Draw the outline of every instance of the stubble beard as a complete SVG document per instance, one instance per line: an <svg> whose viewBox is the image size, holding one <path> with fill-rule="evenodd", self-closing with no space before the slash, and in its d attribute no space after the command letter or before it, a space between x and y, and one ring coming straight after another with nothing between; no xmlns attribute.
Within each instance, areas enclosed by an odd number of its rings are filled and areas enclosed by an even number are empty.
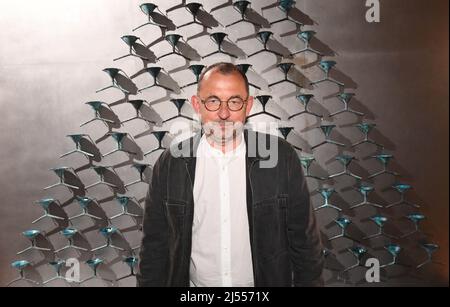
<svg viewBox="0 0 450 307"><path fill-rule="evenodd" d="M204 132L208 140L218 147L226 148L226 151L234 149L235 145L240 140L238 139L244 130L244 126L242 122L222 121L214 121L203 124L203 128Z"/></svg>

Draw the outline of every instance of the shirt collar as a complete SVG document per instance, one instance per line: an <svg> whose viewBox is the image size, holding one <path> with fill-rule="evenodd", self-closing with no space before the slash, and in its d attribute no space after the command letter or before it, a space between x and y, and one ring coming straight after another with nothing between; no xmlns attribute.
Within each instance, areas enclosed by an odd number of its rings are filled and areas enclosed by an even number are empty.
<svg viewBox="0 0 450 307"><path fill-rule="evenodd" d="M224 153L219 149L213 147L207 140L205 133L201 138L199 146L197 153L197 157L213 157L217 159L226 160L233 160L238 157L244 157L246 153L246 146L244 136L242 132L240 144L234 149L228 152Z"/></svg>

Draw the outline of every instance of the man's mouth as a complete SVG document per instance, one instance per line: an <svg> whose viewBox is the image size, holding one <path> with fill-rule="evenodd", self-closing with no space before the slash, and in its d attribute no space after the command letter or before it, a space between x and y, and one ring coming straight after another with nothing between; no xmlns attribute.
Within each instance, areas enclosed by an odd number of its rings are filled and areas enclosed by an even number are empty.
<svg viewBox="0 0 450 307"><path fill-rule="evenodd" d="M234 136L239 129L239 123L238 123L231 121L213 121L207 123L204 128L208 135L214 134L213 135L218 138L227 139Z"/></svg>
<svg viewBox="0 0 450 307"><path fill-rule="evenodd" d="M220 128L224 129L227 128L231 128L235 125L234 124L233 122L216 122L216 126L217 124Z"/></svg>

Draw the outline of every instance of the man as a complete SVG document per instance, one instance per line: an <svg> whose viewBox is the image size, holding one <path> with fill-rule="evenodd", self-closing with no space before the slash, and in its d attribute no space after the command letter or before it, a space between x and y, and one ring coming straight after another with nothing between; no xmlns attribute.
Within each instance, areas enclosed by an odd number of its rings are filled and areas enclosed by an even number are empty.
<svg viewBox="0 0 450 307"><path fill-rule="evenodd" d="M137 277L138 286L284 286L318 286L322 284L321 275L323 264L322 249L306 183L297 153L290 144L278 137L244 130L244 124L253 104L247 77L232 63L218 63L207 68L200 77L197 94L192 97L193 108L200 116L204 133L179 144L164 152L155 164L152 179L146 199L142 246L140 257L140 271ZM264 163L269 157L261 155L259 143L275 144L270 156L275 156L277 163L268 168Z"/></svg>

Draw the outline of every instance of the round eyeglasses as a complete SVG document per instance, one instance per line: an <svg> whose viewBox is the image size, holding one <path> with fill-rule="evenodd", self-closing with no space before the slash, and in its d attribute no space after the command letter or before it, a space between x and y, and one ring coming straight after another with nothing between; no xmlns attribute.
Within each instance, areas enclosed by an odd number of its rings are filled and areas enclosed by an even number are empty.
<svg viewBox="0 0 450 307"><path fill-rule="evenodd" d="M223 101L216 97L210 97L204 100L200 98L201 102L205 105L205 108L209 111L213 112L217 111L221 108L222 102L226 102L227 106L230 111L235 112L242 110L243 106L244 106L248 99L248 98L244 100L240 97L233 97L227 100L228 101Z"/></svg>

